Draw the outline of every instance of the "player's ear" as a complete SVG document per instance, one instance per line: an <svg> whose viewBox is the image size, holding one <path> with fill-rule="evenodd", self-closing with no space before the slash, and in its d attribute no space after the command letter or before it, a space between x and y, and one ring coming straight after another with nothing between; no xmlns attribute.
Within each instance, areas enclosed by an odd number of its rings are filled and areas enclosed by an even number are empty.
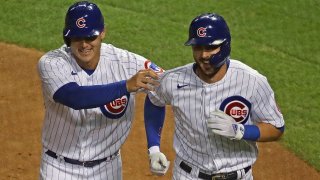
<svg viewBox="0 0 320 180"><path fill-rule="evenodd" d="M100 34L102 40L103 39L104 39L106 35L106 26Z"/></svg>

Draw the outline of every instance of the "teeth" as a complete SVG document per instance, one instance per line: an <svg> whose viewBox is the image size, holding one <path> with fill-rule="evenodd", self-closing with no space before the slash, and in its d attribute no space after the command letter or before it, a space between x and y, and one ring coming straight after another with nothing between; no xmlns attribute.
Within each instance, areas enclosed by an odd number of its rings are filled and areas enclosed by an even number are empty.
<svg viewBox="0 0 320 180"><path fill-rule="evenodd" d="M90 50L87 49L87 50L84 49L79 51L82 53L86 53L85 54L90 52L92 50L88 49Z"/></svg>

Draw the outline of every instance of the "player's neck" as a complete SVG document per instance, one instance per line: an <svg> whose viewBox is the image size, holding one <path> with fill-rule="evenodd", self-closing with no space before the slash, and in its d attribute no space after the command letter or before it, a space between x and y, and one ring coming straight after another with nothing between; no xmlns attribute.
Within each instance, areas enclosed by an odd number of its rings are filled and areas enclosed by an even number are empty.
<svg viewBox="0 0 320 180"><path fill-rule="evenodd" d="M98 64L97 62L87 62L89 63L85 63L79 64L78 62L79 66L83 69L90 70L95 70Z"/></svg>
<svg viewBox="0 0 320 180"><path fill-rule="evenodd" d="M76 60L78 65L83 69L91 70L95 70L99 62L99 59L97 58L95 58L89 61L82 61L78 59L75 57L75 61Z"/></svg>
<svg viewBox="0 0 320 180"><path fill-rule="evenodd" d="M222 65L220 69L213 75L210 75L210 76L200 72L202 71L198 68L200 67L196 68L196 71L195 71L198 77L202 80L209 84L215 83L219 81L225 76L227 69L227 64L223 64L225 65Z"/></svg>

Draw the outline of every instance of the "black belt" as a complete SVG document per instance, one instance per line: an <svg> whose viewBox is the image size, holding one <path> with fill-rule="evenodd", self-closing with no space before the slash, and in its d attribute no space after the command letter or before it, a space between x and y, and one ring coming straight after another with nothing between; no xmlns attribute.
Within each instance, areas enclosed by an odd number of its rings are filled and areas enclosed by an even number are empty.
<svg viewBox="0 0 320 180"><path fill-rule="evenodd" d="M80 165L86 167L92 167L99 164L103 162L111 159L119 154L119 151L116 152L116 153L108 157L102 159L90 161L83 161L85 162L81 161L72 159L65 157L63 157L64 161L71 164ZM58 155L54 152L50 150L47 150L45 153L50 156L56 159L58 158Z"/></svg>
<svg viewBox="0 0 320 180"><path fill-rule="evenodd" d="M204 173L200 171L199 172L198 177L202 179L209 180L236 180L238 178L237 175L237 171L230 172L226 173L212 174L211 175ZM185 163L186 162L181 161L180 165L179 165L181 169L183 169L185 172L190 173L192 169L192 167L191 167ZM244 168L244 172L247 173L251 168L251 166L247 166L249 167Z"/></svg>

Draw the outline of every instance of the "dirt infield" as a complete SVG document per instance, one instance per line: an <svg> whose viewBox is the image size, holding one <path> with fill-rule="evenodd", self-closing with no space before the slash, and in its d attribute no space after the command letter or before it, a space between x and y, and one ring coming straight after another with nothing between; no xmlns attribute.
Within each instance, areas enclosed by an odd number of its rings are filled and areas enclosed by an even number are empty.
<svg viewBox="0 0 320 180"><path fill-rule="evenodd" d="M43 53L33 49L22 48L17 46L0 43L0 80L1 84L0 89L0 142L1 146L0 157L0 179L6 180L11 179L18 179L25 180L38 179L41 144L41 130L44 113L40 83L38 78L36 66L39 59ZM320 179L320 173L296 157L277 143L259 143L260 151L258 160L254 166L253 170L255 179L260 180L270 179L271 180L301 180L305 179L312 180ZM146 147L146 141L142 116L144 94L137 95L137 109L132 129L128 139L122 149L123 169L124 180L129 179L135 180L146 179L170 179L171 175L172 165L169 173L162 177L154 177L149 171L148 161ZM161 150L167 155L169 160L173 162L174 158L174 153L172 147L173 123L173 116L169 107L167 107L167 118L163 129L162 144Z"/></svg>

